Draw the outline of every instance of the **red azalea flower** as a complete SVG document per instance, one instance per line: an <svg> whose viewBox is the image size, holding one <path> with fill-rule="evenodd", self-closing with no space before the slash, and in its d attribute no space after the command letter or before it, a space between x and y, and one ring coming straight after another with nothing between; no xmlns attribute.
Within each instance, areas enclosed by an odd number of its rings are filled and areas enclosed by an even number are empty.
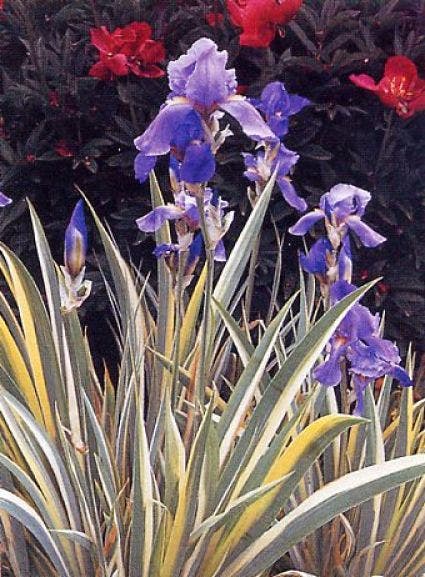
<svg viewBox="0 0 425 577"><path fill-rule="evenodd" d="M425 80L419 78L416 66L410 59L404 56L395 56L389 58L386 63L383 78L376 84L374 79L370 76L365 74L355 75L350 75L350 80L357 86L375 92L379 98L385 105L395 109L396 113L402 118L409 118L417 112L425 109Z"/></svg>
<svg viewBox="0 0 425 577"><path fill-rule="evenodd" d="M60 156L64 158L70 158L74 156L74 153L71 146L68 144L66 140L62 139L57 142L54 147L55 152Z"/></svg>
<svg viewBox="0 0 425 577"><path fill-rule="evenodd" d="M212 27L220 26L223 23L224 19L224 15L220 12L210 11L212 12L208 12L205 16L205 19L208 25Z"/></svg>
<svg viewBox="0 0 425 577"><path fill-rule="evenodd" d="M242 32L240 36L240 44L242 45L261 48L268 47L274 38L276 33L277 27L285 24L293 18L301 6L303 0L226 0L227 7L232 23L237 26L242 28Z"/></svg>
<svg viewBox="0 0 425 577"><path fill-rule="evenodd" d="M104 26L91 30L91 42L99 51L99 61L90 68L89 75L108 81L116 76L124 76L131 72L138 76L145 77L158 77L164 75L164 71L154 64L165 59L165 51L162 43L151 39L152 31L150 25L145 22L133 22L123 28L117 28L111 33Z"/></svg>

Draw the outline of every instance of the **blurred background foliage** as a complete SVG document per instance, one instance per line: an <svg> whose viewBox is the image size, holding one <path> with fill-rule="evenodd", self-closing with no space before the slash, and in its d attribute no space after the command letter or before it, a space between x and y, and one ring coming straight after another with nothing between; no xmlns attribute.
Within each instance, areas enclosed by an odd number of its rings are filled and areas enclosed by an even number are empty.
<svg viewBox="0 0 425 577"><path fill-rule="evenodd" d="M6 0L0 15L0 165L2 190L15 201L0 213L0 238L31 265L35 252L24 199L30 197L46 227L55 258L61 259L63 229L77 198L76 184L86 193L100 215L107 220L120 247L145 274L152 269L154 241L138 232L134 220L150 209L148 187L134 181L132 164L136 153L132 143L152 119L168 93L167 77L156 79L128 76L105 82L87 75L98 52L90 43L90 29L104 25L110 30L137 20L150 22L154 39L164 41L168 61L176 58L201 36L208 36L229 52L231 65L235 66L241 93L257 97L267 81L282 80L289 91L308 97L313 104L292 118L285 145L301 154L292 179L299 193L314 207L321 194L340 181L367 189L374 195L367 220L389 240L373 252L356 248L358 283L382 275L369 304L377 310L386 310L386 336L397 339L402 349L412 342L419 353L425 352L425 251L425 113L419 113L408 120L400 119L382 105L374 95L353 85L347 78L352 73L366 73L380 79L387 56L403 53L415 62L423 78L425 66L425 0L306 0L295 19L282 29L267 50L239 46L238 33L228 18L224 2L193 0L37 0ZM285 233L298 216L275 192L263 235L257 277L257 313L261 313L262 296L271 290L278 248L277 238L283 242L281 299L291 292L298 280L297 253L303 243ZM246 193L248 182L243 176L242 150L248 151L253 144L236 132L220 152L215 185L237 210L237 223L225 240L231 247L250 208ZM93 340L98 335L100 355L106 354L101 345L108 307L96 265L96 245L88 272L94 283L94 295L84 307ZM167 192L167 168L165 162L157 170L162 189ZM224 20L211 27L210 12L223 13Z"/></svg>

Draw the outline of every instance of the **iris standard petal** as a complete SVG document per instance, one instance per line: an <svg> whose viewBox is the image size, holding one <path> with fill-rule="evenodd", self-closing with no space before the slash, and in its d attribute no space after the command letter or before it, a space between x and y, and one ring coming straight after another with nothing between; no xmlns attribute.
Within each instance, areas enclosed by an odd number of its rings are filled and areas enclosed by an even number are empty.
<svg viewBox="0 0 425 577"><path fill-rule="evenodd" d="M199 183L206 182L212 178L215 172L215 159L209 144L205 143L206 144L191 144L187 146L184 158L181 167L181 177L183 181L190 183Z"/></svg>
<svg viewBox="0 0 425 577"><path fill-rule="evenodd" d="M157 160L156 156L146 156L140 152L136 157L134 163L135 178L141 183L145 182L147 179L151 170L154 168Z"/></svg>
<svg viewBox="0 0 425 577"><path fill-rule="evenodd" d="M244 97L238 96L233 96L228 99L227 102L219 104L220 108L222 109L233 117L238 121L246 135L255 140L275 140L276 137L272 131L263 120L260 114Z"/></svg>
<svg viewBox="0 0 425 577"><path fill-rule="evenodd" d="M294 187L288 179L284 177L277 177L277 183L283 196L283 197L288 204L300 212L304 212L307 208L307 204L305 200L297 195L296 191Z"/></svg>
<svg viewBox="0 0 425 577"><path fill-rule="evenodd" d="M287 230L292 234L298 236L303 236L313 227L315 223L324 218L324 213L321 209L316 209L301 217L295 224Z"/></svg>
<svg viewBox="0 0 425 577"><path fill-rule="evenodd" d="M350 229L354 231L357 235L364 246L369 247L375 247L386 241L386 238L375 231L361 220L359 216L354 215L346 218L346 223Z"/></svg>
<svg viewBox="0 0 425 577"><path fill-rule="evenodd" d="M182 123L188 113L193 110L191 104L177 103L170 101L160 109L158 114L149 126L145 132L134 140L134 144L139 151L145 155L150 156L158 156L168 153L170 149L170 143L174 134L176 126Z"/></svg>
<svg viewBox="0 0 425 577"><path fill-rule="evenodd" d="M144 232L155 232L168 220L175 220L181 218L183 214L182 209L171 204L157 207L146 215L136 220L136 223L139 229Z"/></svg>

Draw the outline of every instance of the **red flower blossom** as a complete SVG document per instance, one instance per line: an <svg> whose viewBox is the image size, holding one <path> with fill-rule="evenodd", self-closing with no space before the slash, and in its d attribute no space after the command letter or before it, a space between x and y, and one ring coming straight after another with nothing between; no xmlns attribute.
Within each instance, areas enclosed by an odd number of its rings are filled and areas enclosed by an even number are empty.
<svg viewBox="0 0 425 577"><path fill-rule="evenodd" d="M383 77L377 84L371 76L365 74L355 75L350 75L350 80L357 86L375 92L383 104L394 109L399 116L406 119L413 115L417 112L425 109L425 80L419 78L416 66L410 59L404 56L395 56L389 58L386 63Z"/></svg>
<svg viewBox="0 0 425 577"><path fill-rule="evenodd" d="M62 139L57 142L54 147L55 152L60 156L64 158L70 158L74 156L74 151L73 151L71 146L68 144L66 140Z"/></svg>
<svg viewBox="0 0 425 577"><path fill-rule="evenodd" d="M224 20L224 16L221 12L211 11L205 15L205 19L208 25L212 27L220 26L223 22Z"/></svg>
<svg viewBox="0 0 425 577"><path fill-rule="evenodd" d="M227 7L232 23L237 26L242 28L242 32L240 35L240 44L242 45L261 48L268 47L274 38L278 27L287 23L295 16L302 4L302 0L227 0Z"/></svg>
<svg viewBox="0 0 425 577"><path fill-rule="evenodd" d="M151 27L146 22L134 22L122 28L117 28L110 33L104 26L91 30L91 43L99 50L99 61L90 68L89 75L104 80L110 80L118 76L127 76L130 72L140 77L148 77L152 78L163 76L165 72L155 64L165 59L165 50L161 42L155 41L151 38L152 32Z"/></svg>

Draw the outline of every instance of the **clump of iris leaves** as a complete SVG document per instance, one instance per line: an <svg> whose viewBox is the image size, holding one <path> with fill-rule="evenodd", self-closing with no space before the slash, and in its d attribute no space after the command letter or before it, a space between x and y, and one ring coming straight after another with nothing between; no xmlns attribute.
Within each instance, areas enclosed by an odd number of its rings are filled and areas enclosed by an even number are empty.
<svg viewBox="0 0 425 577"><path fill-rule="evenodd" d="M2 189L15 203L0 218L1 238L18 253L33 251L24 200L28 196L36 206L42 220L49 223L46 232L59 257L65 223L77 198L75 183L86 192L101 216L106 217L121 248L146 272L153 267L152 241L137 231L133 221L150 208L148 187L134 181L133 163L136 152L132 142L156 114L168 91L166 77L157 79L129 77L106 82L88 76L88 71L96 59L96 51L90 44L90 28L105 25L111 30L134 21L148 21L152 26L155 38L164 40L168 61L180 56L198 37L209 37L229 52L229 61L248 96L257 97L269 81L282 80L289 91L306 97L314 104L292 118L285 144L301 156L293 178L297 190L314 207L322 193L340 182L352 182L374 194L368 213L370 222L389 239L380 248L370 252L354 247L358 264L356 284L382 275L383 281L369 297L369 306L387 310L386 334L405 348L411 340L419 353L425 348L424 250L425 114L418 114L408 120L394 118L391 137L383 148L388 111L373 95L358 89L347 79L351 73L367 73L379 78L388 55L404 54L416 62L420 70L425 61L425 9L423 1L384 2L353 0L306 0L295 18L266 50L239 46L238 33L227 18L218 28L209 26L204 17L209 8L226 12L220 1L210 6L205 1L171 2L137 2L109 0L62 2L54 0L33 4L30 18L18 17L10 0L0 17L0 66L2 71L0 105L0 161ZM240 151L253 146L237 131L220 153L215 184L235 211L235 223L227 237L227 243L237 237L249 209ZM280 235L297 219L295 211L274 194L261 245L257 290L267 290L272 284L277 251L274 222ZM284 276L281 291L289 295L299 279L295 256L303 243L287 237L283 239ZM107 306L100 277L89 264L89 276L94 282L93 297L88 301L83 313L97 319ZM69 151L59 153L64 142Z"/></svg>

